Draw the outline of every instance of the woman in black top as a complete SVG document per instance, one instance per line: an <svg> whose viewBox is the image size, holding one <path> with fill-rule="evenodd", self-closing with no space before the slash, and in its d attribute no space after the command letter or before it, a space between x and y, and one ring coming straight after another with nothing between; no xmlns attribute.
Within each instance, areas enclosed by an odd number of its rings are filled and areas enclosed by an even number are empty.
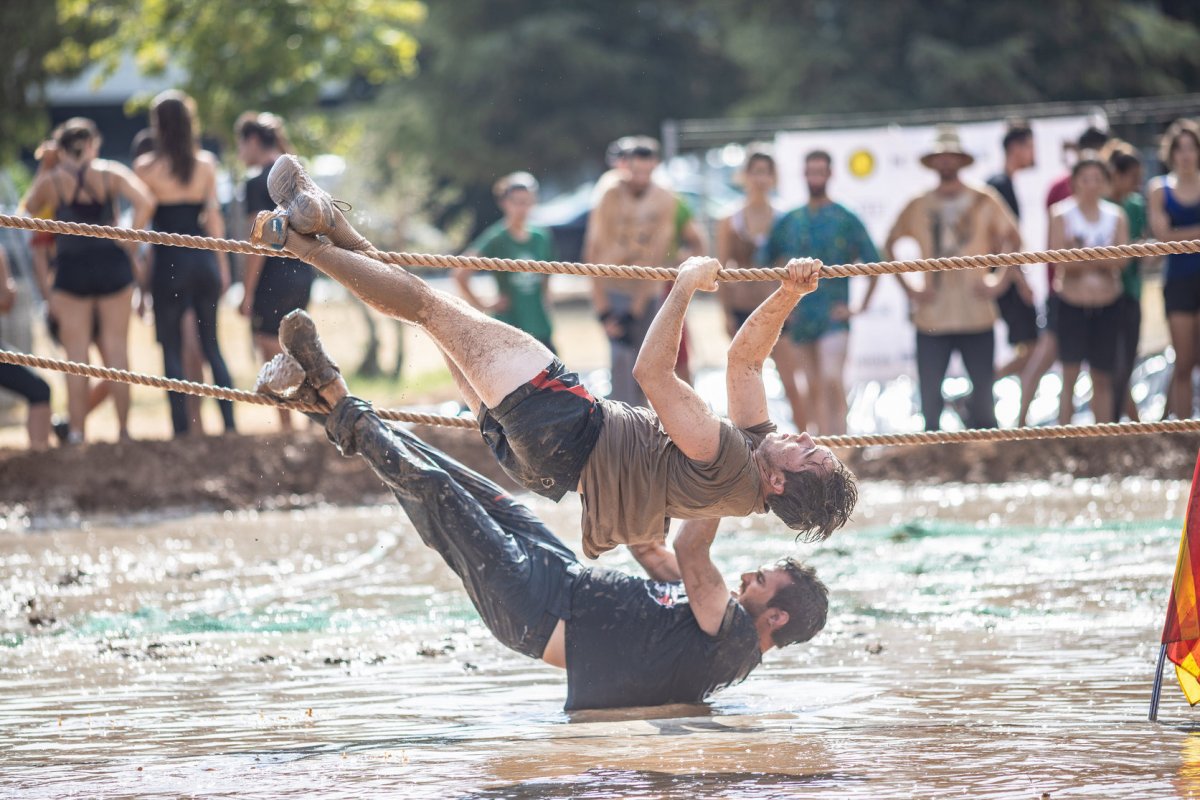
<svg viewBox="0 0 1200 800"><path fill-rule="evenodd" d="M315 272L312 267L297 259L247 254L243 261L243 277L244 295L240 310L250 321L254 345L264 362L281 353L278 336L281 321L286 314L295 309L308 309ZM281 119L274 114L247 112L239 117L235 126L239 158L250 172L244 186L244 204L251 228L258 212L276 208L267 188L267 176L276 160L291 149ZM291 412L281 408L279 414L282 430L291 430Z"/></svg>
<svg viewBox="0 0 1200 800"><path fill-rule="evenodd" d="M107 366L125 370L128 365L128 331L134 282L143 270L134 245L89 237L56 235L56 267L49 301L50 315L59 324L59 336L69 359L86 363L98 320L97 344ZM133 205L133 228L145 228L154 209L154 199L145 185L123 165L97 158L102 140L94 122L84 118L71 118L56 131L60 164L35 180L23 205L30 209L55 208L59 220L110 226L117 223L117 197L123 197ZM82 441L88 402L88 379L68 376L69 441ZM120 437L128 438L129 385L113 384L112 391L117 409Z"/></svg>
<svg viewBox="0 0 1200 800"><path fill-rule="evenodd" d="M164 232L224 238L225 228L216 193L216 157L211 153L199 149L195 128L193 102L189 96L174 90L161 93L152 104L151 120L156 150L136 160L134 170L152 190L158 204L154 217L154 229ZM230 281L228 254L166 246L155 246L150 287L153 300L156 333L163 350L166 377L184 378L181 321L187 309L195 311L201 346L216 385L228 387L233 385L217 339L217 305ZM189 419L184 395L168 393L175 436L188 433ZM232 403L219 400L226 431L234 430Z"/></svg>

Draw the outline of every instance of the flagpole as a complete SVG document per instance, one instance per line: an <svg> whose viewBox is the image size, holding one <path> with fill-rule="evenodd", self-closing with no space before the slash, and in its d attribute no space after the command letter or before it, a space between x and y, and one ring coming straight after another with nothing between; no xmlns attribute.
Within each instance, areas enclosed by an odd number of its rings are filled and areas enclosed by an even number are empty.
<svg viewBox="0 0 1200 800"><path fill-rule="evenodd" d="M1148 718L1152 722L1157 722L1160 695L1162 686L1163 671L1165 660L1167 647L1166 643L1161 645L1156 669Z"/></svg>

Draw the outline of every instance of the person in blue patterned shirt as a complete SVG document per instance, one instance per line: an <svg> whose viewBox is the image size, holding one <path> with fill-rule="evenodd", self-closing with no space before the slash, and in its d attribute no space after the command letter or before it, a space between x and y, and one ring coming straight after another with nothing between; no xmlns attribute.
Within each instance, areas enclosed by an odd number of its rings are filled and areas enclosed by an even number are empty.
<svg viewBox="0 0 1200 800"><path fill-rule="evenodd" d="M848 346L850 316L865 309L875 288L876 278L872 277L862 308L851 311L848 278L822 279L817 290L801 299L790 322L792 339L799 348L801 362L807 381L807 407L820 435L845 434L847 409L844 376ZM780 218L775 224L759 258L763 264L781 265L791 258L804 257L816 258L829 265L847 263L879 261L879 254L863 223L853 212L829 198L827 191L832 159L827 152L818 150L806 155L804 173L809 192L809 202Z"/></svg>

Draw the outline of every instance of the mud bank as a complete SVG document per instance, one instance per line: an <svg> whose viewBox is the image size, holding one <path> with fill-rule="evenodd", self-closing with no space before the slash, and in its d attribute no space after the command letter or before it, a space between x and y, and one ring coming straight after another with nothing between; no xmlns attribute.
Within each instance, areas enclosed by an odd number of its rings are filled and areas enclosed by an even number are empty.
<svg viewBox="0 0 1200 800"><path fill-rule="evenodd" d="M342 458L321 434L311 433L198 438L179 441L145 441L60 448L41 454L0 450L0 514L33 518L121 514L177 510L271 509L305 507L320 504L357 505L385 500L388 496L361 458ZM990 483L1068 476L1136 475L1168 479L1189 479L1195 462L1200 435L1184 434L997 444L985 443L848 451L842 455L862 479L918 484L953 482ZM418 434L463 462L511 488L475 432L421 427Z"/></svg>

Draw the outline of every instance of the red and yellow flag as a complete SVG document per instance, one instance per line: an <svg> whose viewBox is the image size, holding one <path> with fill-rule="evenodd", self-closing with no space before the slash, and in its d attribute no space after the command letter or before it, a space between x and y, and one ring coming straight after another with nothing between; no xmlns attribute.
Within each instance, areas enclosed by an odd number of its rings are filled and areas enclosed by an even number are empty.
<svg viewBox="0 0 1200 800"><path fill-rule="evenodd" d="M1200 458L1198 458L1188 501L1176 569L1161 642L1167 646L1167 656L1176 666L1176 673L1181 687L1189 703L1194 706L1200 702L1200 601Z"/></svg>

